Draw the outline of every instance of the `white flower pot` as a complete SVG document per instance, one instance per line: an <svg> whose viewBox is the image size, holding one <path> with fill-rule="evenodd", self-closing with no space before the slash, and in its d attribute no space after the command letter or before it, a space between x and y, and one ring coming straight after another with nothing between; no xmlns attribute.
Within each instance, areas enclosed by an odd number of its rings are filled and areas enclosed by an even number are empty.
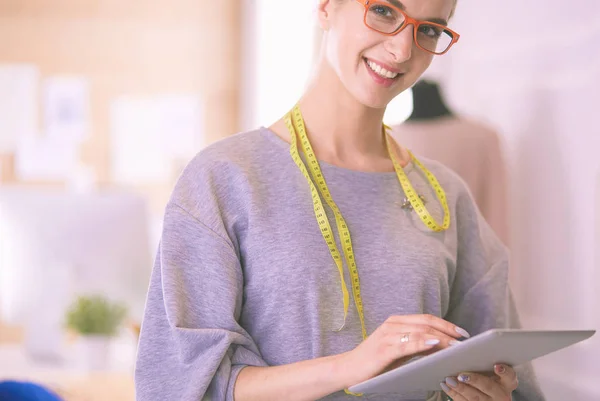
<svg viewBox="0 0 600 401"><path fill-rule="evenodd" d="M78 358L83 368L89 371L109 370L110 352L111 338L107 336L95 335L89 335L87 336L81 336L78 340L79 343Z"/></svg>

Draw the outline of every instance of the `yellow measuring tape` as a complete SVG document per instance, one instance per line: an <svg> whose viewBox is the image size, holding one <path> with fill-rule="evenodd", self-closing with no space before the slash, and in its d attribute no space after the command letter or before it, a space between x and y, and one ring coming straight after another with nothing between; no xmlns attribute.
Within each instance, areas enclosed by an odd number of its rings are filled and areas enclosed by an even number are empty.
<svg viewBox="0 0 600 401"><path fill-rule="evenodd" d="M285 122L291 136L290 153L292 158L306 179L311 191L315 216L322 234L340 274L344 312L343 324L338 330L342 330L346 322L349 305L349 295L344 277L343 263L327 216L321 200L321 195L334 214L342 248L349 271L352 284L353 296L360 322L363 340L367 338L362 299L360 292L360 284L357 267L349 230L345 221L339 209L333 200L307 135L302 115L298 104L285 117ZM445 193L436 178L409 152L411 158L420 169L424 172L435 191L444 211L444 217L442 225L438 224L425 207L423 202L414 189L392 150L389 135L385 130L390 128L383 125L383 135L385 136L387 149L400 183L409 201L423 222L431 229L437 232L445 230L450 226L450 215ZM310 175L298 151L298 140L309 165ZM346 390L350 394L354 394Z"/></svg>
<svg viewBox="0 0 600 401"><path fill-rule="evenodd" d="M389 155L392 160L398 179L411 205L425 224L432 230L436 232L440 232L448 229L450 225L450 214L445 193L443 189L433 174L409 151L410 158L425 174L430 184L436 192L436 195L442 206L444 214L442 225L438 224L426 208L421 198L414 189L402 167L398 161L392 149L390 142L389 134L385 133L385 137Z"/></svg>
<svg viewBox="0 0 600 401"><path fill-rule="evenodd" d="M292 139L290 150L293 159L309 182L315 208L315 214L322 234L328 246L339 271L343 287L345 284L342 260L321 201L319 194L314 186L314 182L318 184L319 191L335 215L336 223L347 265L349 269L352 283L353 294L361 325L363 340L367 337L366 328L364 322L363 306L360 294L360 283L349 231L346 223L342 216L329 191L317 160L307 136L302 116L297 106L292 112L292 116L287 118L286 122L290 131ZM306 172L306 168L298 152L296 140L296 132L298 132L302 149L307 159L312 177L312 181ZM344 316L344 323L339 330L343 329L346 321L349 303L347 288L343 288Z"/></svg>

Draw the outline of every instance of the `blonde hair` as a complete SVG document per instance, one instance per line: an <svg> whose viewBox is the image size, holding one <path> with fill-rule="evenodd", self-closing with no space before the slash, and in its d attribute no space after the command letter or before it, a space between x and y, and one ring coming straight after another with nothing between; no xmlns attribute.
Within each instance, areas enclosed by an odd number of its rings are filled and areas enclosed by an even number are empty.
<svg viewBox="0 0 600 401"><path fill-rule="evenodd" d="M451 19L454 15L456 10L458 0L454 0L454 4L449 18Z"/></svg>
<svg viewBox="0 0 600 401"><path fill-rule="evenodd" d="M453 8L452 9L449 18L450 19L454 16L456 9L458 0L454 0ZM346 0L337 0L338 2L339 3L340 3ZM324 0L319 0L319 2L323 1Z"/></svg>

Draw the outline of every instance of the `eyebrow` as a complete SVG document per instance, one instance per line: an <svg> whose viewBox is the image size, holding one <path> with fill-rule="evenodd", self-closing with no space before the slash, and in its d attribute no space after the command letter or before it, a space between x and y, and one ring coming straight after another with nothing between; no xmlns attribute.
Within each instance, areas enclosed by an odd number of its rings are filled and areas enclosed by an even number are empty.
<svg viewBox="0 0 600 401"><path fill-rule="evenodd" d="M424 21L435 23L446 26L448 25L448 21L444 19L438 18L429 18Z"/></svg>
<svg viewBox="0 0 600 401"><path fill-rule="evenodd" d="M446 26L448 25L448 21L444 19L440 18L428 18L422 21L425 21L430 22ZM398 0L387 0L389 3L398 8L406 12L406 6L403 4Z"/></svg>
<svg viewBox="0 0 600 401"><path fill-rule="evenodd" d="M402 11L406 11L406 8L400 1L396 0L389 0L387 1L396 7L402 10Z"/></svg>

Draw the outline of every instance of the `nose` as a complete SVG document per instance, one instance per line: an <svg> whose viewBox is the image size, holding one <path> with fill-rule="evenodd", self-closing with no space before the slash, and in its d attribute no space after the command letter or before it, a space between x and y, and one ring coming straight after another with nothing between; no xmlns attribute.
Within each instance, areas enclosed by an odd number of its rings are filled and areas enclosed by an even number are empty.
<svg viewBox="0 0 600 401"><path fill-rule="evenodd" d="M408 24L399 32L395 35L390 37L384 44L384 48L391 54L395 62L403 62L411 58L412 51L413 47L414 27L412 24Z"/></svg>

